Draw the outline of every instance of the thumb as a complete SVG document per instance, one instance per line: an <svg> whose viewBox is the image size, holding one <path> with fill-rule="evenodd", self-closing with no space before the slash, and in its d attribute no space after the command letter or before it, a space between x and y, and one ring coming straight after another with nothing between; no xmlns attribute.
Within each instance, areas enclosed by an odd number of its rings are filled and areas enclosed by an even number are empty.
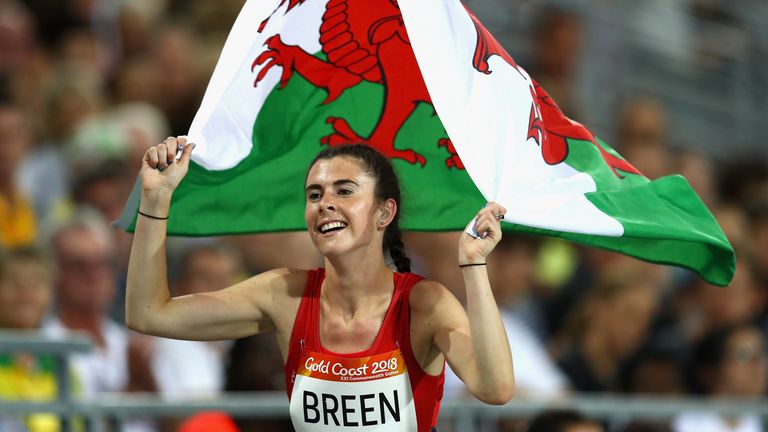
<svg viewBox="0 0 768 432"><path fill-rule="evenodd" d="M187 168L191 159L192 152L194 148L196 145L193 143L187 143L184 148L180 158L179 160L179 164L183 166L185 168Z"/></svg>

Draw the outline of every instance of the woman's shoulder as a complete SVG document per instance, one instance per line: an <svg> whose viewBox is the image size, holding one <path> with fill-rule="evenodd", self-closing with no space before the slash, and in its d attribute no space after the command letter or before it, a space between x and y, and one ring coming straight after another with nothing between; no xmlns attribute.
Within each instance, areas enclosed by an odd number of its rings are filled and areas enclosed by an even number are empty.
<svg viewBox="0 0 768 432"><path fill-rule="evenodd" d="M432 310L436 305L446 301L455 300L453 294L442 284L433 280L424 278L415 283L410 292L409 299L409 303L412 311L423 312Z"/></svg>

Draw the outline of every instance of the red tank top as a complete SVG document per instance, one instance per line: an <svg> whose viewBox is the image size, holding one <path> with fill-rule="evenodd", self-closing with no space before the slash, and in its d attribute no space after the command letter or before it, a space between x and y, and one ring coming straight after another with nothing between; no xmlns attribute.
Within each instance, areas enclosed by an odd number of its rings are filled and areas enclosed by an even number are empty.
<svg viewBox="0 0 768 432"><path fill-rule="evenodd" d="M439 376L429 375L422 370L413 353L410 341L410 319L409 296L413 285L424 278L411 273L394 273L394 293L380 329L371 347L356 353L334 353L321 346L319 328L319 304L321 287L325 277L323 268L309 271L306 287L299 307L292 332L285 371L291 418L297 432L312 431L402 431L429 432L435 427L443 391L444 369Z"/></svg>

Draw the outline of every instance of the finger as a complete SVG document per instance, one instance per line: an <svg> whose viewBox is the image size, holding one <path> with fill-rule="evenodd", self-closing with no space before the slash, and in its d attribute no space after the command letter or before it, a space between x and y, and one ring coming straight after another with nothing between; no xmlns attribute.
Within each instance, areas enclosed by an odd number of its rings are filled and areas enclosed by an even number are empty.
<svg viewBox="0 0 768 432"><path fill-rule="evenodd" d="M495 230L499 223L497 219L493 215L489 214L486 214L479 218L478 220L483 226L486 231L490 228L492 228Z"/></svg>
<svg viewBox="0 0 768 432"><path fill-rule="evenodd" d="M496 234L501 231L500 222L496 215L488 214L479 219L483 222L484 226L488 226L487 231L492 234L492 237L496 238Z"/></svg>
<svg viewBox="0 0 768 432"><path fill-rule="evenodd" d="M164 170L168 165L168 146L169 140L166 140L166 142L160 144L156 147L157 149L158 162L157 169Z"/></svg>
<svg viewBox="0 0 768 432"><path fill-rule="evenodd" d="M493 202L489 202L478 214L488 214L492 215L495 219L499 220L503 219L506 212L505 208L498 204Z"/></svg>
<svg viewBox="0 0 768 432"><path fill-rule="evenodd" d="M179 136L176 140L176 144L175 149L173 153L174 155L174 159L178 159L180 158L185 146L187 143L187 137L185 136Z"/></svg>
<svg viewBox="0 0 768 432"><path fill-rule="evenodd" d="M188 167L195 144L193 143L187 143L184 147L183 151L180 158L178 162L180 166L186 168Z"/></svg>
<svg viewBox="0 0 768 432"><path fill-rule="evenodd" d="M476 231L483 239L490 235L492 231L492 227L490 222L486 219L478 219L478 223L476 225Z"/></svg>
<svg viewBox="0 0 768 432"><path fill-rule="evenodd" d="M149 148L145 154L145 158L144 159L147 163L147 165L151 168L157 168L158 164L158 159L157 148L153 146Z"/></svg>
<svg viewBox="0 0 768 432"><path fill-rule="evenodd" d="M495 222L497 219L496 220L497 213L498 212L493 209L484 209L479 212L477 217L479 222L480 221L486 221L490 223L491 221Z"/></svg>
<svg viewBox="0 0 768 432"><path fill-rule="evenodd" d="M167 151L167 161L169 165L172 163L178 151L178 147L179 137L170 137L165 140Z"/></svg>

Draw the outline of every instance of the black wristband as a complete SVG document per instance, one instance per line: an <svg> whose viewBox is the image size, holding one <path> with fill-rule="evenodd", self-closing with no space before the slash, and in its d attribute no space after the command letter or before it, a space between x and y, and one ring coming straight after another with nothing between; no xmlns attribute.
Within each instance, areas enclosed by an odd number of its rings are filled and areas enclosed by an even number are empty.
<svg viewBox="0 0 768 432"><path fill-rule="evenodd" d="M168 216L164 217L159 217L145 213L140 210L138 210L138 214L146 217L151 219L160 220L167 220L168 218Z"/></svg>
<svg viewBox="0 0 768 432"><path fill-rule="evenodd" d="M483 266L487 264L488 263L471 263L467 264L459 264L458 267L462 268L472 266Z"/></svg>

